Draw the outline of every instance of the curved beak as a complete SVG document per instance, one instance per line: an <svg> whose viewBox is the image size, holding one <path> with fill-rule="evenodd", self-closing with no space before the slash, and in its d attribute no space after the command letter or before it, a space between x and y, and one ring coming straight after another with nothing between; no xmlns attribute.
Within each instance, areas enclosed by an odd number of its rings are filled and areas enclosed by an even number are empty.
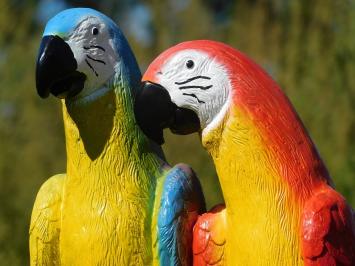
<svg viewBox="0 0 355 266"><path fill-rule="evenodd" d="M69 45L64 40L57 36L50 35L48 36L44 36L41 42L36 67L36 86L38 95L43 98L48 97L50 93L59 98L68 98L77 95L84 87L86 77L83 73L76 71L77 65L74 55Z"/></svg>
<svg viewBox="0 0 355 266"><path fill-rule="evenodd" d="M151 139L160 145L164 143L163 129L170 128L173 133L184 135L200 131L200 122L196 113L188 109L178 107L172 100L168 91L161 85L147 81L143 81L141 90L138 93L135 100L135 108L134 108L136 120L144 133Z"/></svg>

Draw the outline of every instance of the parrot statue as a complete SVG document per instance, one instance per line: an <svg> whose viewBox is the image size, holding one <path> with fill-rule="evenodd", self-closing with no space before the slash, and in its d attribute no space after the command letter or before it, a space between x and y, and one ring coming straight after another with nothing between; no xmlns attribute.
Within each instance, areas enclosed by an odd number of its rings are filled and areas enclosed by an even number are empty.
<svg viewBox="0 0 355 266"><path fill-rule="evenodd" d="M290 102L273 79L259 66L241 52L225 44L207 40L197 40L182 43L170 48L161 54L152 62L143 76L144 86L137 98L135 107L137 120L143 130L151 139L160 141L162 128L170 128L173 133L184 134L199 132L202 144L212 157L216 168L226 206L220 205L199 217L194 227L193 236L193 265L355 265L355 222L353 210L346 202L343 196L336 192L329 174L305 128ZM159 113L169 114L165 120L157 121ZM146 102L151 105L148 113ZM141 115L146 111L145 121Z"/></svg>
<svg viewBox="0 0 355 266"><path fill-rule="evenodd" d="M36 86L38 95L45 99L51 94L61 99L65 132L67 159L66 173L53 176L44 183L37 194L32 213L29 235L31 265L192 265L192 246L193 226L199 214L205 212L205 204L200 184L192 169L183 163L170 168L165 160L160 145L147 138L136 122L134 114L134 105L135 97L141 88L141 74L135 58L122 32L112 20L98 11L87 8L66 9L50 19L45 28L39 50L36 68Z"/></svg>

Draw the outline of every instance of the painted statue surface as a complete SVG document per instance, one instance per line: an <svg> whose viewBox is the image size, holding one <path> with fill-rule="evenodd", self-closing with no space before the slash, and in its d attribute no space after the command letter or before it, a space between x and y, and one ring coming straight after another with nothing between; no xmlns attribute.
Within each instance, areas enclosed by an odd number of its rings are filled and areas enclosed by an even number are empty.
<svg viewBox="0 0 355 266"><path fill-rule="evenodd" d="M192 228L199 214L204 213L204 200L199 182L191 169L186 165L180 164L171 168L165 161L160 146L147 138L137 125L134 114L134 99L140 88L141 74L133 54L124 36L116 24L106 16L94 10L85 8L76 8L63 11L50 20L46 26L39 50L36 73L37 93L44 98L51 94L61 99L65 131L67 158L67 166L66 173L56 175L48 179L39 190L33 209L30 228L30 255L31 265L192 265Z"/></svg>
<svg viewBox="0 0 355 266"><path fill-rule="evenodd" d="M137 97L135 110L137 119L145 133L154 140L161 141L161 132L163 128L170 128L174 133L181 134L199 132L202 144L213 158L221 186L225 202L225 207L220 205L199 217L193 232L193 265L355 265L355 223L354 212L342 196L336 191L326 168L300 119L287 98L268 74L244 54L224 44L212 41L200 40L181 43L165 51L153 61L144 75L145 86ZM157 121L157 113L169 113L165 120Z"/></svg>

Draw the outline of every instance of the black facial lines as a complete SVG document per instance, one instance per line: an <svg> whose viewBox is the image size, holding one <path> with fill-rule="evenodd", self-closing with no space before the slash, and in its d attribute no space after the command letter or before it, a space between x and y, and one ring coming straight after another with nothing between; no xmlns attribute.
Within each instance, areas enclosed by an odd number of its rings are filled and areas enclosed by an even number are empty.
<svg viewBox="0 0 355 266"><path fill-rule="evenodd" d="M207 76L197 76L193 77L181 82L175 82L176 85L182 85L190 82L197 79L205 79L210 80L211 78Z"/></svg>
<svg viewBox="0 0 355 266"><path fill-rule="evenodd" d="M102 60L96 59L90 56L91 55L86 55L87 59L88 57L89 59L102 64L106 65L106 63Z"/></svg>
<svg viewBox="0 0 355 266"><path fill-rule="evenodd" d="M83 47L85 50L96 49L94 48L102 50L103 52L107 51L101 46L97 45L92 45L88 46L83 46Z"/></svg>
<svg viewBox="0 0 355 266"><path fill-rule="evenodd" d="M99 63L105 65L106 65L106 62L102 60L98 59L95 58L88 54L86 54L86 58L85 61L86 63L96 76L97 78L99 75L98 73L92 64L88 61L90 60L95 63ZM102 47L98 45L91 45L89 46L84 46L82 47L86 50L98 49L103 51L104 53L105 51L106 50Z"/></svg>
<svg viewBox="0 0 355 266"><path fill-rule="evenodd" d="M197 89L206 90L210 89L213 85L204 86L192 85L185 85L187 86L183 86L177 87L181 90L192 89ZM197 76L193 77L181 82L175 82L176 85L183 85L191 82L195 80L200 79L210 80L211 78L207 76Z"/></svg>
<svg viewBox="0 0 355 266"><path fill-rule="evenodd" d="M98 76L98 74L94 68L88 61L86 58L85 61L86 63L94 73L96 76L97 78Z"/></svg>
<svg viewBox="0 0 355 266"><path fill-rule="evenodd" d="M202 90L206 90L210 89L213 85L208 85L210 86L183 86L179 87L180 90L191 89L197 88Z"/></svg>
<svg viewBox="0 0 355 266"><path fill-rule="evenodd" d="M189 96L194 98L197 99L198 103L205 103L205 102L199 99L195 94L191 93L183 93L183 95Z"/></svg>

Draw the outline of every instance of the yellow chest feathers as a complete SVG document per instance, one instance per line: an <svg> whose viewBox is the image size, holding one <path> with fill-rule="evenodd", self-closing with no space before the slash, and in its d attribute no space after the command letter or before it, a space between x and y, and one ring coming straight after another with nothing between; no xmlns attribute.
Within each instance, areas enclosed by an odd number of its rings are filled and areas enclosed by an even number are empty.
<svg viewBox="0 0 355 266"><path fill-rule="evenodd" d="M62 214L60 241L61 260L64 265L148 265L152 259L151 223L157 175L159 175L159 163L157 157L150 150L147 141L132 121L131 104L117 97L112 92L99 101L95 102L81 110L74 106L63 106L67 146L67 175L63 191Z"/></svg>
<svg viewBox="0 0 355 266"><path fill-rule="evenodd" d="M302 264L300 253L298 235L300 209L299 204L295 201L291 191L278 174L278 166L273 154L267 149L259 133L251 121L236 110L232 110L234 113L228 117L220 127L204 136L202 140L204 145L208 150L213 158L216 167L226 204L227 218L227 227L226 258L228 265L275 265L275 260L284 265L297 265Z"/></svg>

